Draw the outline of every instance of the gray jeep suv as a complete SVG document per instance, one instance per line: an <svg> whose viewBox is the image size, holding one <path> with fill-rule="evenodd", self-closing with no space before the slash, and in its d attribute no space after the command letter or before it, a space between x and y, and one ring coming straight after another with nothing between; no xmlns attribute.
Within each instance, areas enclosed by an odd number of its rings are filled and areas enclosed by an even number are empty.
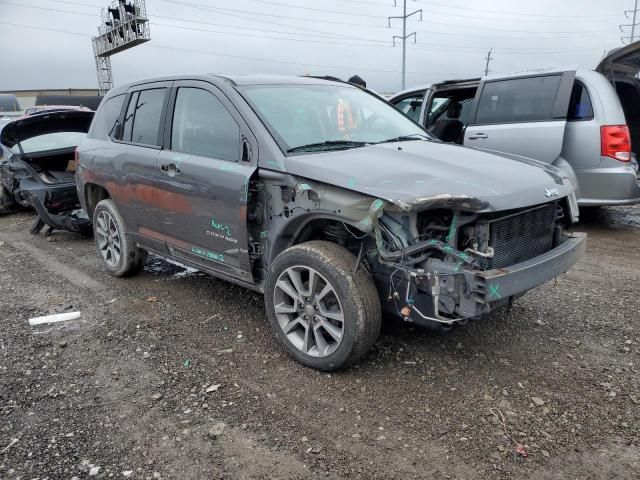
<svg viewBox="0 0 640 480"><path fill-rule="evenodd" d="M193 75L136 82L110 91L97 112L86 140L78 147L77 186L82 203L93 220L97 249L108 272L115 276L131 275L141 270L148 250L264 294L267 315L277 339L295 359L316 369L331 370L353 363L373 345L379 333L382 309L408 321L445 328L460 325L511 302L514 298L569 269L584 254L586 236L564 230L578 215L572 183L557 169L534 161L510 158L440 142L383 100L359 88L338 82L298 77Z"/></svg>

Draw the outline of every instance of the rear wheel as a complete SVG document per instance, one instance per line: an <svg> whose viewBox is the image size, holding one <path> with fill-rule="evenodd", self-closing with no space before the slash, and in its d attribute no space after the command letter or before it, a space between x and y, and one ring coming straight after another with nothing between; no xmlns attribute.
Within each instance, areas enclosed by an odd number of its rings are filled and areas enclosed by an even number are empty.
<svg viewBox="0 0 640 480"><path fill-rule="evenodd" d="M270 267L266 283L265 299L267 314L276 338L291 356L302 364L319 370L330 371L353 364L373 346L379 334L381 319L381 313L379 297L370 275L361 267L354 276L353 271L356 264L356 257L345 249L329 242L314 241L292 247L280 254Z"/></svg>
<svg viewBox="0 0 640 480"><path fill-rule="evenodd" d="M108 199L99 202L93 214L93 225L96 247L105 267L110 274L117 277L122 277L136 274L143 268L146 257L146 252L135 245L127 235L124 222L112 200Z"/></svg>

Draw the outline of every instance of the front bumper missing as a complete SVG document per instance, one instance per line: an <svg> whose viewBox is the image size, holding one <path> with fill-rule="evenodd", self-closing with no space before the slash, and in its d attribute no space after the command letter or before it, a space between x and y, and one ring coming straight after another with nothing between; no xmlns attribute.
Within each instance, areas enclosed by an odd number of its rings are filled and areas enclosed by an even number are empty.
<svg viewBox="0 0 640 480"><path fill-rule="evenodd" d="M408 321L424 321L451 324L480 316L508 303L510 299L523 295L527 291L544 283L567 271L581 259L585 252L587 235L583 233L574 233L565 237L564 242L552 250L529 260L504 268L484 271L455 267L440 261L432 262L428 272L411 276L412 280L404 280L402 287L406 288L405 305L400 314ZM411 294L411 282L420 282L422 293ZM442 310L448 303L451 307L448 312ZM430 294L424 293L426 289Z"/></svg>
<svg viewBox="0 0 640 480"><path fill-rule="evenodd" d="M475 272L477 291L478 295L474 298L480 303L489 303L521 294L554 278L567 271L581 259L586 249L586 241L587 235L583 233L572 233L561 245L546 253L527 261L509 267L479 272Z"/></svg>

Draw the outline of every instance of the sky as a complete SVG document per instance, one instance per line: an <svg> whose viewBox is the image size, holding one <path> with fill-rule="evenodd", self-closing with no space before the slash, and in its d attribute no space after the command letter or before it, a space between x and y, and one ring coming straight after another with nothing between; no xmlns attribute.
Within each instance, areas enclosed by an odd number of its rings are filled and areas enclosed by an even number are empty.
<svg viewBox="0 0 640 480"><path fill-rule="evenodd" d="M289 75L332 75L346 79L355 73L363 77L371 88L381 92L395 92L401 89L402 50L400 40L393 46L393 37L402 35L402 20L392 19L390 29L387 17L402 15L402 0L363 0L146 0L152 41L112 56L114 85L165 74L180 73L273 73ZM407 0L407 13L422 9L407 21L407 33L417 32L407 43L407 88L443 80L481 76L484 71L488 49L493 48L490 72L497 73L563 66L593 69L606 51L622 46L619 24L630 24L623 11L633 8L634 0L538 0L534 2L507 0ZM67 88L97 88L91 37L97 34L101 11L111 2L100 0L0 0L0 90Z"/></svg>

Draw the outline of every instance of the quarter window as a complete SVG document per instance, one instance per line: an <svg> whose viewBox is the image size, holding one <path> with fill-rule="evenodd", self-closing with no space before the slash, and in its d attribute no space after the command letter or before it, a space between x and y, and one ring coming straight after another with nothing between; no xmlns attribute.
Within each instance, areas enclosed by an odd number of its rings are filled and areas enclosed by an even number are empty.
<svg viewBox="0 0 640 480"><path fill-rule="evenodd" d="M489 82L485 84L480 100L476 120L476 124L508 123L538 121L548 120L552 118L553 107L562 77L558 75L552 75Z"/></svg>
<svg viewBox="0 0 640 480"><path fill-rule="evenodd" d="M583 84L577 82L573 85L567 120L589 120L594 118L593 107L587 90Z"/></svg>
<svg viewBox="0 0 640 480"><path fill-rule="evenodd" d="M211 92L199 88L187 87L178 88L174 110L171 141L171 150L196 155L231 161L239 161L240 151L240 128L234 119L224 106Z"/></svg>
<svg viewBox="0 0 640 480"><path fill-rule="evenodd" d="M105 132L107 136L112 137L116 132L117 121L120 115L125 96L124 94L120 95L109 98L101 109L101 118L96 122L101 132Z"/></svg>

